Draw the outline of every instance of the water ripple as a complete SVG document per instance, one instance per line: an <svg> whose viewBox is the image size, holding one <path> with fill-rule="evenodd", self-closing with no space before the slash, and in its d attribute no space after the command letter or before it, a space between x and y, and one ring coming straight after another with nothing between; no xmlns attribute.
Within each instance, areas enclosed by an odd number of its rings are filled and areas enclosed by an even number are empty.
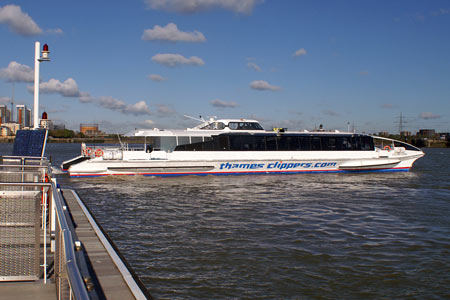
<svg viewBox="0 0 450 300"><path fill-rule="evenodd" d="M81 179L65 179L63 186L73 186L88 204L155 298L168 299L379 299L449 299L450 272L450 149L426 149L427 155L416 163L412 171L407 173L363 174L319 174L282 176L253 176L161 178L135 177Z"/></svg>

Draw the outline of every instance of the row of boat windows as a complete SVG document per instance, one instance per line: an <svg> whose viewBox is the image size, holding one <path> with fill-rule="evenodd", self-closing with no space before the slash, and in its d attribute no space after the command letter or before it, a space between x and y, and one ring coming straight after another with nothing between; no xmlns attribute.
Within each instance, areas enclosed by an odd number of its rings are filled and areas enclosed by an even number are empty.
<svg viewBox="0 0 450 300"><path fill-rule="evenodd" d="M353 136L283 136L231 135L228 136L220 135L204 141L190 144L178 145L174 151L365 151L374 150L373 138L367 136L361 136L357 135Z"/></svg>

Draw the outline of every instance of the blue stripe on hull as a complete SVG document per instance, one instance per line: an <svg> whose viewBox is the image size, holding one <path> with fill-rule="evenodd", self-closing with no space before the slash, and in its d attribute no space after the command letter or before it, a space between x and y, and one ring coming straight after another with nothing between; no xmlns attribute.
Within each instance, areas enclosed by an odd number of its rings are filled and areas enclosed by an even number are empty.
<svg viewBox="0 0 450 300"><path fill-rule="evenodd" d="M205 176L210 175L219 176L242 175L274 175L279 174L283 175L292 174L300 174L323 173L360 173L383 172L408 172L410 168L393 168L391 169L365 169L343 170L313 170L291 171L269 171L247 172L213 172L191 173L134 173L100 174L95 174L69 175L72 177L98 177L107 176L126 175L130 176L135 175L145 176L162 177L169 177L192 176Z"/></svg>

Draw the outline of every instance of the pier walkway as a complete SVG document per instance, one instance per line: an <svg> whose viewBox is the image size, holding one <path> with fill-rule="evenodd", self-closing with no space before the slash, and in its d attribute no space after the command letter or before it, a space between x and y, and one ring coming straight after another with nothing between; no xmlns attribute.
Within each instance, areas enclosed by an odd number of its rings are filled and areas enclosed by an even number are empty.
<svg viewBox="0 0 450 300"><path fill-rule="evenodd" d="M74 222L76 224L75 231L79 241L82 243L90 264L95 272L96 278L106 299L116 300L141 299L146 299L132 274L116 250L81 200L74 190L63 190L62 192Z"/></svg>
<svg viewBox="0 0 450 300"><path fill-rule="evenodd" d="M122 300L135 299L151 299L151 296L122 256L74 190L61 190L51 172L51 166L44 157L0 157L0 299L48 300L61 299L89 300L102 299Z"/></svg>
<svg viewBox="0 0 450 300"><path fill-rule="evenodd" d="M0 283L0 299L5 300L57 300L56 290L55 282L44 284L41 280L34 282L4 282Z"/></svg>

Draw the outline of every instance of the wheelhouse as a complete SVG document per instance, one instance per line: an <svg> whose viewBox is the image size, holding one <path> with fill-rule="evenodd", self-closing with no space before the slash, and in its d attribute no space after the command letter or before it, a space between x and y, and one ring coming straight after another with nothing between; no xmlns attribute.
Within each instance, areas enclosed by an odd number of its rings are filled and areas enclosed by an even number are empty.
<svg viewBox="0 0 450 300"><path fill-rule="evenodd" d="M250 131L264 131L263 127L256 121L252 120L247 120L243 119L241 120L225 120L209 121L199 125L193 128L187 130L230 130L235 131L233 130Z"/></svg>

